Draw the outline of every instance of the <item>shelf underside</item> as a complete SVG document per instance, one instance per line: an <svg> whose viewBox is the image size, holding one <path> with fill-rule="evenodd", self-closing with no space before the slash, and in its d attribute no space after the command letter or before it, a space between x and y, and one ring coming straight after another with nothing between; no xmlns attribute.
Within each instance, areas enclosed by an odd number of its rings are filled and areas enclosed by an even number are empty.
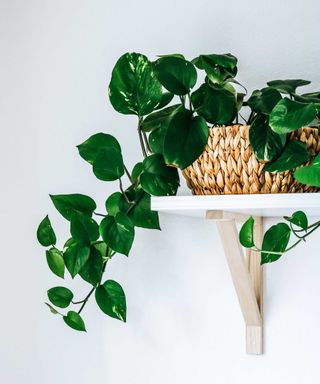
<svg viewBox="0 0 320 384"><path fill-rule="evenodd" d="M262 194L240 195L218 195L196 196L174 196L152 197L151 202L152 209L161 212L199 217L205 217L207 211L221 211L238 213L264 217L278 217L287 215L289 216L294 212L298 210L303 210L309 216L320 216L320 194L316 193L294 193L286 194Z"/></svg>

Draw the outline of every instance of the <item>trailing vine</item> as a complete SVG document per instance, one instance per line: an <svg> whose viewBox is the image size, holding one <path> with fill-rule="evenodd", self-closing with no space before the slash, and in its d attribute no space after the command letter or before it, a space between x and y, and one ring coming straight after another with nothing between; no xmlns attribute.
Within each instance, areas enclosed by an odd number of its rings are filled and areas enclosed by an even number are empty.
<svg viewBox="0 0 320 384"><path fill-rule="evenodd" d="M289 134L295 130L307 125L319 127L320 92L297 95L296 88L311 83L305 80L278 80L269 82L267 87L253 92L247 99L247 90L236 80L237 70L237 59L231 54L200 55L190 62L179 54L161 56L153 63L144 55L136 53L127 53L119 58L113 70L109 87L109 99L115 110L122 114L137 115L137 134L142 154L142 161L137 163L131 171L125 164L120 144L115 137L106 133L97 133L77 146L81 158L88 163L98 180L117 183L120 189L106 198L105 212L97 212L95 202L90 196L74 194L49 195L55 207L70 224L70 237L61 247L57 247L57 238L48 215L41 222L37 231L38 242L46 248L46 257L49 268L58 277L64 280L67 271L71 278L79 277L89 284L88 293L84 298L74 299L73 291L63 286L57 286L48 290L48 306L53 313L61 317L68 326L79 331L85 331L86 327L82 315L86 305L93 297L103 313L118 320L126 321L126 297L121 285L113 280L103 278L108 264L116 254L129 255L135 236L135 228L160 229L158 213L151 210L150 205L151 196L175 195L179 186L179 176L177 168L184 169L195 161L203 151L208 139L208 125L223 125L235 123L241 120L250 125L250 142L257 159L268 163L264 168L270 172L279 172L295 169L295 178L302 183L320 186L320 157L310 157L305 144L297 140L288 141ZM262 253L262 263L274 261L294 246L303 241L320 226L320 221L309 225L305 214L299 211L286 219L287 223L281 223L270 228L265 234L261 251L253 242L254 219L250 217L241 229L240 238L242 245ZM196 89L198 77L197 70L205 72L205 81ZM297 238L296 242L287 248L291 233ZM241 112L243 108L249 110L247 122ZM299 167L308 160L314 161L307 167Z"/></svg>

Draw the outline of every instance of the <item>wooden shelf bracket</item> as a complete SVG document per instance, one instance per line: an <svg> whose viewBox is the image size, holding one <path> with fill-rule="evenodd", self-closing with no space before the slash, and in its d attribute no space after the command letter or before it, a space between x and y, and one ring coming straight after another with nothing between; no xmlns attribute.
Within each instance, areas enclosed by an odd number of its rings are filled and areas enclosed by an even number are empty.
<svg viewBox="0 0 320 384"><path fill-rule="evenodd" d="M261 257L259 253L246 250L246 258L244 257L242 248L238 238L237 222L242 222L248 218L249 215L215 210L213 211L207 211L206 218L216 221L223 246L226 258L233 282L238 298L246 327L246 353L254 355L259 355L263 353L263 268L260 264ZM263 221L261 217L255 217L255 226L254 230L255 236L255 242L259 247L262 241Z"/></svg>

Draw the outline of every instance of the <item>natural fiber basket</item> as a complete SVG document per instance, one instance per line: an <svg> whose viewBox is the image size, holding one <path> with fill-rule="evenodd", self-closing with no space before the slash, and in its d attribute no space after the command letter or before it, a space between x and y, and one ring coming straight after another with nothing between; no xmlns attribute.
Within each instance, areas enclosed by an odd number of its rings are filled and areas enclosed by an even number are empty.
<svg viewBox="0 0 320 384"><path fill-rule="evenodd" d="M249 126L234 125L232 126L214 127L210 129L208 143L202 155L191 165L183 170L183 174L186 179L188 186L194 195L231 194L285 193L304 192L317 192L320 188L301 184L294 180L293 173L289 171L278 173L263 172L264 164L258 161L252 151L249 141ZM320 137L317 129L309 128L302 128L292 134L290 139L298 139L306 143L309 151L313 155L320 152Z"/></svg>

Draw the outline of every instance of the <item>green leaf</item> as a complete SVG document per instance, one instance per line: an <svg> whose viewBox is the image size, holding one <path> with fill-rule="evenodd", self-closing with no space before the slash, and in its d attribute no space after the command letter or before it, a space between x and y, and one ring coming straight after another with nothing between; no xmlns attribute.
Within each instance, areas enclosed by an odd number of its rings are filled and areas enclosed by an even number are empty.
<svg viewBox="0 0 320 384"><path fill-rule="evenodd" d="M240 93L240 92L236 94L236 106L237 112L239 112L243 106L244 98L246 95L244 93Z"/></svg>
<svg viewBox="0 0 320 384"><path fill-rule="evenodd" d="M273 131L280 134L285 134L291 132L307 125L315 119L317 115L317 107L313 104L307 104L296 101L291 100L286 98L280 100L270 113L269 120L269 124Z"/></svg>
<svg viewBox="0 0 320 384"><path fill-rule="evenodd" d="M275 106L282 98L280 93L274 88L267 87L260 90L255 90L250 97L247 102L247 103L252 110L257 113L270 114L272 110Z"/></svg>
<svg viewBox="0 0 320 384"><path fill-rule="evenodd" d="M126 301L125 294L121 286L116 281L108 280L103 283L105 284L99 286L96 290L95 295L96 301L101 310L110 317L118 319L124 322L126 321Z"/></svg>
<svg viewBox="0 0 320 384"><path fill-rule="evenodd" d="M111 103L116 111L125 114L135 114L139 116L143 116L151 112L161 103L162 97L162 90L161 85L156 77L151 64L145 55L135 53L127 53L119 58L112 72L112 76L109 88L109 96Z"/></svg>
<svg viewBox="0 0 320 384"><path fill-rule="evenodd" d="M85 215L81 213L74 213L71 218L70 231L72 236L77 242L82 243L88 243L97 240L99 237L99 226L92 218Z"/></svg>
<svg viewBox="0 0 320 384"><path fill-rule="evenodd" d="M193 60L192 61L196 66L197 68L205 70L206 73L209 79L212 83L222 84L226 81L236 76L237 72L237 58L232 55L228 53L229 54L215 54L201 55Z"/></svg>
<svg viewBox="0 0 320 384"><path fill-rule="evenodd" d="M129 218L131 219L135 226L143 228L152 229L160 229L158 212L152 211L151 208L151 199L150 195L141 190L142 196L135 205L128 215Z"/></svg>
<svg viewBox="0 0 320 384"><path fill-rule="evenodd" d="M73 294L68 288L62 287L56 287L49 289L47 292L48 297L51 303L56 306L61 308L65 308L69 306L73 298Z"/></svg>
<svg viewBox="0 0 320 384"><path fill-rule="evenodd" d="M320 187L320 155L317 155L310 166L301 167L294 172L294 178L301 183L317 187Z"/></svg>
<svg viewBox="0 0 320 384"><path fill-rule="evenodd" d="M103 258L107 256L108 256L108 251L106 243L102 241L99 241L92 245L92 247L93 247L99 252L102 257Z"/></svg>
<svg viewBox="0 0 320 384"><path fill-rule="evenodd" d="M181 104L177 104L172 106L171 106L155 112L149 115L143 120L142 125L141 127L144 132L151 132L159 129L164 125L168 125L170 119L177 110L177 109L181 107Z"/></svg>
<svg viewBox="0 0 320 384"><path fill-rule="evenodd" d="M298 101L304 103L311 104L309 103L313 103L317 106L318 110L320 105L320 100L318 97L312 96L311 95L313 94L310 94L302 95L293 94L293 97L295 101Z"/></svg>
<svg viewBox="0 0 320 384"><path fill-rule="evenodd" d="M269 86L277 90L282 93L291 94L295 93L296 92L296 88L310 84L311 82L307 80L297 79L287 79L285 80L274 80L266 83L269 85Z"/></svg>
<svg viewBox="0 0 320 384"><path fill-rule="evenodd" d="M294 168L302 164L308 160L308 153L306 144L302 142L297 140L293 140L288 143L279 157L274 161L265 165L263 171L274 172L283 172Z"/></svg>
<svg viewBox="0 0 320 384"><path fill-rule="evenodd" d="M177 169L172 167L168 167L165 163L162 155L156 154L148 157L144 159L143 164L143 172L140 177L141 186L145 191L151 195L157 196L170 195L175 195L177 191L179 184L179 177Z"/></svg>
<svg viewBox="0 0 320 384"><path fill-rule="evenodd" d="M209 131L205 119L200 116L193 117L193 113L187 109L181 109L175 113L170 122L167 130L164 142L164 157L166 163L184 169L195 161L202 153L208 141L208 137Z"/></svg>
<svg viewBox="0 0 320 384"><path fill-rule="evenodd" d="M88 260L84 265L80 271L79 274L84 280L96 287L99 283L101 279L103 272L103 258L101 254L96 248L97 247L92 246L90 250L90 255Z"/></svg>
<svg viewBox="0 0 320 384"><path fill-rule="evenodd" d="M295 211L291 217L285 216L284 218L288 221L297 226L305 230L307 230L308 226L308 219L306 215L303 211Z"/></svg>
<svg viewBox="0 0 320 384"><path fill-rule="evenodd" d="M305 93L300 96L302 96L308 98L318 99L319 101L320 97L320 91L316 91L316 92Z"/></svg>
<svg viewBox="0 0 320 384"><path fill-rule="evenodd" d="M261 253L261 264L273 262L279 259L283 255L279 254L274 254L269 252L278 252L283 253L287 247L290 237L291 232L290 228L287 224L283 223L278 224L274 225L270 228L266 232L263 239L262 249L266 251Z"/></svg>
<svg viewBox="0 0 320 384"><path fill-rule="evenodd" d="M254 246L254 220L251 216L243 225L241 228L239 235L239 238L241 245L247 248L250 248Z"/></svg>
<svg viewBox="0 0 320 384"><path fill-rule="evenodd" d="M156 56L161 58L165 57L174 57L178 58L185 59L185 56L179 53L174 53L172 54L168 54L160 55Z"/></svg>
<svg viewBox="0 0 320 384"><path fill-rule="evenodd" d="M108 197L105 204L108 214L112 216L116 216L117 213L120 212L126 213L130 206L130 204L126 202L125 198L121 192L115 192Z"/></svg>
<svg viewBox="0 0 320 384"><path fill-rule="evenodd" d="M142 172L142 162L138 162L133 168L131 175L132 181L135 184L137 184L139 180L140 176L140 175Z"/></svg>
<svg viewBox="0 0 320 384"><path fill-rule="evenodd" d="M66 324L70 327L75 330L81 331L85 331L86 333L85 325L82 318L81 317L77 312L73 311L69 311L67 314L67 316L63 316L63 319Z"/></svg>
<svg viewBox="0 0 320 384"><path fill-rule="evenodd" d="M160 229L158 213L151 210L151 200L150 195L141 189L135 189L131 187L125 191L125 192L129 200L132 204L128 203L125 199L122 193L116 192L109 196L106 202L106 208L109 215L115 216L119 212L126 214L131 220L134 225L138 227L153 229Z"/></svg>
<svg viewBox="0 0 320 384"><path fill-rule="evenodd" d="M272 130L269 126L267 122L267 116L263 115L258 115L254 120L249 130L249 139L254 153L259 160L271 161L279 156L283 149L285 145L286 141L286 135L279 135Z"/></svg>
<svg viewBox="0 0 320 384"><path fill-rule="evenodd" d="M170 103L174 96L174 94L170 92L164 92L161 97L161 99L159 103L156 107L155 109L158 110L163 108Z"/></svg>
<svg viewBox="0 0 320 384"><path fill-rule="evenodd" d="M169 126L165 125L164 126L150 133L148 139L149 145L152 152L152 153L157 154L163 155L164 153L164 144L167 131L168 127Z"/></svg>
<svg viewBox="0 0 320 384"><path fill-rule="evenodd" d="M199 89L192 93L191 97L192 103L197 113L201 116L205 118L207 122L217 125L225 125L229 124L234 120L237 110L237 103L235 95L221 86L215 86L206 84L202 84Z"/></svg>
<svg viewBox="0 0 320 384"><path fill-rule="evenodd" d="M46 257L47 263L50 269L53 273L59 277L64 278L65 267L62 252L60 251L56 248L52 248L46 251Z"/></svg>
<svg viewBox="0 0 320 384"><path fill-rule="evenodd" d="M111 135L103 133L98 133L93 135L81 144L77 146L80 156L89 163L93 164L100 152L105 150L107 151L111 148L117 151L121 152L121 148L119 143L116 138Z"/></svg>
<svg viewBox="0 0 320 384"><path fill-rule="evenodd" d="M65 195L50 195L51 200L56 208L61 214L62 216L68 220L71 220L72 215L75 213L80 212L87 216L91 217L96 207L94 200L89 197L85 195L79 194L69 194Z"/></svg>
<svg viewBox="0 0 320 384"><path fill-rule="evenodd" d="M197 77L197 73L195 68L192 63L182 58L170 56L171 57L162 57L157 60L154 64L155 73L161 84L169 91L177 95L183 95L187 94L190 90L196 83Z"/></svg>
<svg viewBox="0 0 320 384"><path fill-rule="evenodd" d="M72 277L73 279L77 273L81 270L88 260L90 255L90 248L89 246L84 244L75 243L68 247L64 253L64 261L67 268Z"/></svg>
<svg viewBox="0 0 320 384"><path fill-rule="evenodd" d="M93 172L98 179L105 181L113 181L118 179L122 177L124 173L124 165L122 156L121 151L114 148L110 148L107 150L101 150L97 156L93 163Z"/></svg>
<svg viewBox="0 0 320 384"><path fill-rule="evenodd" d="M122 254L128 256L130 250L133 242L134 236L134 227L132 221L124 214L122 212L118 212L115 217L109 215L104 218L100 224L100 233L103 239L108 246L113 250Z"/></svg>
<svg viewBox="0 0 320 384"><path fill-rule="evenodd" d="M55 245L56 243L56 236L54 231L51 225L48 215L41 221L37 230L37 238L39 242L42 246L46 246Z"/></svg>
<svg viewBox="0 0 320 384"><path fill-rule="evenodd" d="M52 314L57 315L55 314L60 314L54 307L49 304L50 303L45 302L45 303L49 309Z"/></svg>

